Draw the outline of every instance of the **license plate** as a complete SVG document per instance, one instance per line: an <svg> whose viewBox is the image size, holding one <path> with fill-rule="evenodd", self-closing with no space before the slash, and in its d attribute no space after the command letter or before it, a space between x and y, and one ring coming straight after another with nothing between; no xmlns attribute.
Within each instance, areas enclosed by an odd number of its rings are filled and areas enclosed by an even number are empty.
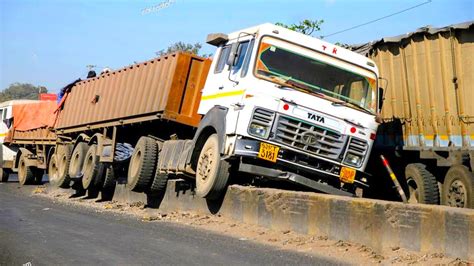
<svg viewBox="0 0 474 266"><path fill-rule="evenodd" d="M342 168L340 172L340 179L342 182L349 183L353 183L355 178L356 172L357 171L351 168L343 167Z"/></svg>
<svg viewBox="0 0 474 266"><path fill-rule="evenodd" d="M259 158L273 162L277 162L277 158L280 147L270 144L265 143L261 143L260 146L259 152L257 156Z"/></svg>

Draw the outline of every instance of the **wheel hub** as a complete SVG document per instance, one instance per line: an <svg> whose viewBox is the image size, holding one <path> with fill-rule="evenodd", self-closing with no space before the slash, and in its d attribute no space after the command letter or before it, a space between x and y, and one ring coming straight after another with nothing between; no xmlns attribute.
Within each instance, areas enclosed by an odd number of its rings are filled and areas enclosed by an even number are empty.
<svg viewBox="0 0 474 266"><path fill-rule="evenodd" d="M200 168L199 166L200 172L200 178L202 181L206 181L208 178L214 162L212 158L213 158L213 153L212 149L208 149L205 153L202 154L200 162Z"/></svg>
<svg viewBox="0 0 474 266"><path fill-rule="evenodd" d="M463 183L459 180L454 180L456 181L452 182L449 188L447 195L447 203L449 206L460 207L464 207L467 200L466 195L466 189Z"/></svg>

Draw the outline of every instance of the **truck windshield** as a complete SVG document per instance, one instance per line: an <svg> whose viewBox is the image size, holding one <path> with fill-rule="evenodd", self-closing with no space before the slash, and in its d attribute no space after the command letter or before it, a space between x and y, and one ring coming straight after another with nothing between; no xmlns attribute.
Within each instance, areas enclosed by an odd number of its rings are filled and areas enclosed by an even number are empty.
<svg viewBox="0 0 474 266"><path fill-rule="evenodd" d="M261 42L259 49L255 72L256 76L260 78L266 79L284 86L291 87L308 92L308 93L317 94L334 102L349 103L347 106L356 105L355 107L363 108L371 113L375 113L376 109L376 78L375 74L367 70L312 50L280 40L269 37L264 37Z"/></svg>

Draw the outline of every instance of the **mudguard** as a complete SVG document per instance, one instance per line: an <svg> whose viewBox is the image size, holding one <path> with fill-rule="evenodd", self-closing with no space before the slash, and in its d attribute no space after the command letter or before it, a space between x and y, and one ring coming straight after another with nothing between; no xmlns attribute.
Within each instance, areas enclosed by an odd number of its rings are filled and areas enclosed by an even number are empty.
<svg viewBox="0 0 474 266"><path fill-rule="evenodd" d="M219 141L219 150L223 154L225 146L224 146L226 127L226 119L228 108L221 106L214 106L204 117L199 124L198 128L195 134L193 139L192 150L188 155L186 162L189 164L199 155L200 149L196 149L196 147L202 147L208 136L213 132L217 133Z"/></svg>

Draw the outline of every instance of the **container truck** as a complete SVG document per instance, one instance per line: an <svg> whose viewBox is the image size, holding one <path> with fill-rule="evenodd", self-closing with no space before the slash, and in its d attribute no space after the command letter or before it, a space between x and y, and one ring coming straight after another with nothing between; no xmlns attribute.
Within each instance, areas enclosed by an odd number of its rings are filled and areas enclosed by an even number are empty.
<svg viewBox="0 0 474 266"><path fill-rule="evenodd" d="M53 147L56 143L56 137L54 133L51 129L55 120L56 101L12 100L0 104L0 117L3 119L0 123L0 142L1 146L0 153L1 181L7 182L11 173L18 173L18 180L21 185L41 182L44 173L47 168L47 162Z"/></svg>
<svg viewBox="0 0 474 266"><path fill-rule="evenodd" d="M404 179L410 202L417 202L429 204L444 204L449 206L474 208L474 104L474 63L473 59L474 49L474 21L441 28L424 27L414 32L399 36L384 39L359 47L359 51L375 61L380 69L380 75L388 81L386 92L386 101L382 113L383 122L379 128L374 153L382 153L389 158L399 177ZM382 176L383 172L378 171L373 173ZM376 167L383 171L383 166ZM377 184L378 188L384 187Z"/></svg>
<svg viewBox="0 0 474 266"><path fill-rule="evenodd" d="M96 191L113 182L118 167L126 171L128 189L138 192L159 193L163 191L169 178L179 177L193 180L196 195L210 199L219 198L224 192L231 177L238 178L238 173L295 183L309 189L329 193L352 196L357 188L368 188L370 176L364 171L375 139L383 90L378 88L378 69L372 60L343 48L272 24L264 24L228 34L209 34L206 42L216 47L215 60L208 59L182 52L177 52L71 84L67 89L59 108L55 129L57 141L49 163L49 177L57 186ZM128 160L117 160L117 149L133 145L133 152Z"/></svg>

